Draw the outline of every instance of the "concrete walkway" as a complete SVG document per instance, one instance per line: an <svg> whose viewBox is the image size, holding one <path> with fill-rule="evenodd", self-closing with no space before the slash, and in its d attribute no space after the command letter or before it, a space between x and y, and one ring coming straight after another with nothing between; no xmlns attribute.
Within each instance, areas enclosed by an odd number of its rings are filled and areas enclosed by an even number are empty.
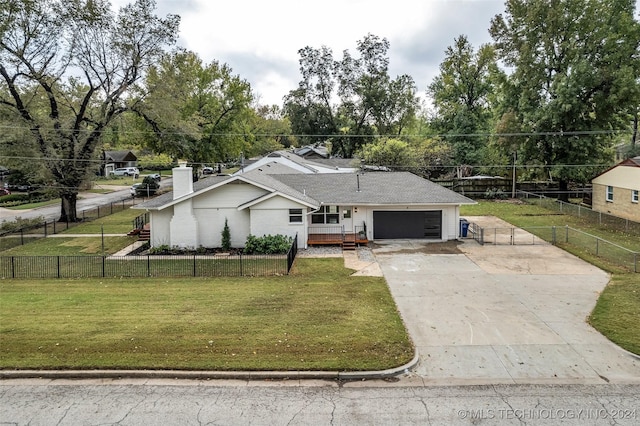
<svg viewBox="0 0 640 426"><path fill-rule="evenodd" d="M640 359L619 348L585 322L600 293L609 281L609 275L552 245L504 246L481 246L471 240L466 240L446 253L439 253L435 244L416 240L382 242L373 250L420 356L420 361L413 373L429 384L563 383L640 383ZM503 222L501 226L511 226Z"/></svg>

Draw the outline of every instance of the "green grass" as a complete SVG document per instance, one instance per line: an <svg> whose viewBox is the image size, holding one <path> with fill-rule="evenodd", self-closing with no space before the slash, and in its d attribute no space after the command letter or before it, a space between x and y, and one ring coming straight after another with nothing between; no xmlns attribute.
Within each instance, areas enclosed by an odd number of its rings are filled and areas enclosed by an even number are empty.
<svg viewBox="0 0 640 426"><path fill-rule="evenodd" d="M506 202L484 201L480 200L477 205L462 206L460 216L496 216L518 227L523 228L541 226L570 226L619 245L633 251L640 251L640 238L636 235L628 234L594 224L585 219L570 215L558 213L536 205L526 204L515 204Z"/></svg>
<svg viewBox="0 0 640 426"><path fill-rule="evenodd" d="M600 332L609 339L625 349L640 355L640 328L629 325L640 323L640 273L631 273L621 265L590 253L583 248L568 244L560 243L559 247L612 274L612 279L601 295L588 321ZM569 215L560 214L536 205L486 201L480 201L477 205L461 206L461 216L482 216L489 215L499 217L515 226L523 228L539 226L569 226L589 233L634 251L640 251L640 237L599 226L584 219Z"/></svg>
<svg viewBox="0 0 640 426"><path fill-rule="evenodd" d="M25 204L9 207L6 209L19 211L22 210L26 210L41 207L50 205L59 204L60 203L60 199L55 199L51 200Z"/></svg>
<svg viewBox="0 0 640 426"><path fill-rule="evenodd" d="M120 212L98 218L94 220L74 226L62 232L68 234L101 234L103 229L105 234L125 234L133 229L133 220L138 216L144 213L142 210L127 209Z"/></svg>
<svg viewBox="0 0 640 426"><path fill-rule="evenodd" d="M637 274L628 274L626 275L614 275L598 300L596 306L589 318L590 324L609 339L620 346L636 354L640 354L640 327L636 326L640 320L640 280Z"/></svg>
<svg viewBox="0 0 640 426"><path fill-rule="evenodd" d="M139 176L138 179L134 179L131 175L130 177L124 176L120 176L116 177L106 178L103 177L92 180L93 188L95 189L99 189L104 186L130 186L138 182L142 182L144 176Z"/></svg>
<svg viewBox="0 0 640 426"><path fill-rule="evenodd" d="M263 278L81 280L6 280L0 282L0 341L0 368L42 368L63 369L72 368L250 370L377 370L401 365L413 359L413 348L384 279L377 277L350 277L353 271L343 268L342 259L298 259L290 276Z"/></svg>
<svg viewBox="0 0 640 426"><path fill-rule="evenodd" d="M103 254L102 247L102 239L99 234L95 237L60 237L40 238L29 243L11 248L0 252L0 256L65 256L88 255L99 255ZM104 253L108 254L112 254L129 245L136 241L137 237L120 236L122 237L104 237Z"/></svg>

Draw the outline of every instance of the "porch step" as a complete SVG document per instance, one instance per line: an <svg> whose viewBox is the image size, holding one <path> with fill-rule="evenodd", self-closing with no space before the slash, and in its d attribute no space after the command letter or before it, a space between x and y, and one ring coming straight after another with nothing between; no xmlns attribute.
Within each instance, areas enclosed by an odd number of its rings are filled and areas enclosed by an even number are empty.
<svg viewBox="0 0 640 426"><path fill-rule="evenodd" d="M141 241L149 241L150 239L150 230L148 229L141 229L138 235L138 240Z"/></svg>
<svg viewBox="0 0 640 426"><path fill-rule="evenodd" d="M354 250L356 249L356 245L355 241L344 241L342 244L342 249L345 250Z"/></svg>

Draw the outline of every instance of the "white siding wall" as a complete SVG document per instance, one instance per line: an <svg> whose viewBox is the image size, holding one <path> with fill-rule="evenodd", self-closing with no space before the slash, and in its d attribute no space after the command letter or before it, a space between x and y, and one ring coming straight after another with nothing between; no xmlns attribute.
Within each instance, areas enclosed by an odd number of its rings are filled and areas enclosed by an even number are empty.
<svg viewBox="0 0 640 426"><path fill-rule="evenodd" d="M161 211L154 211L150 212L151 241L150 242L153 247L164 245L170 246L170 222L173 215L173 208L171 207Z"/></svg>
<svg viewBox="0 0 640 426"><path fill-rule="evenodd" d="M194 209L194 213L199 224L200 244L204 247L220 247L222 244L222 232L226 218L229 227L231 239L231 245L234 247L243 247L249 232L249 213L247 210L239 211L235 208L212 208L208 209Z"/></svg>
<svg viewBox="0 0 640 426"><path fill-rule="evenodd" d="M308 218L306 205L304 206L282 197L274 197L251 208L251 234L258 237L265 235L273 235L280 234L293 237L297 232L298 238L298 244L299 248L306 248L307 236L307 222ZM289 223L289 209L302 209L302 223Z"/></svg>

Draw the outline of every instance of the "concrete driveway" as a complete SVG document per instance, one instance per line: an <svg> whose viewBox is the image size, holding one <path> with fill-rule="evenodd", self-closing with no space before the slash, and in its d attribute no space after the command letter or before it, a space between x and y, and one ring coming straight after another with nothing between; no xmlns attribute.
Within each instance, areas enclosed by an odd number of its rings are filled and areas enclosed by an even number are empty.
<svg viewBox="0 0 640 426"><path fill-rule="evenodd" d="M640 383L640 359L616 346L585 322L609 278L606 273L552 245L502 246L480 245L470 239L459 243L436 244L418 240L377 242L373 251L419 353L420 361L414 373L430 384L541 383Z"/></svg>

